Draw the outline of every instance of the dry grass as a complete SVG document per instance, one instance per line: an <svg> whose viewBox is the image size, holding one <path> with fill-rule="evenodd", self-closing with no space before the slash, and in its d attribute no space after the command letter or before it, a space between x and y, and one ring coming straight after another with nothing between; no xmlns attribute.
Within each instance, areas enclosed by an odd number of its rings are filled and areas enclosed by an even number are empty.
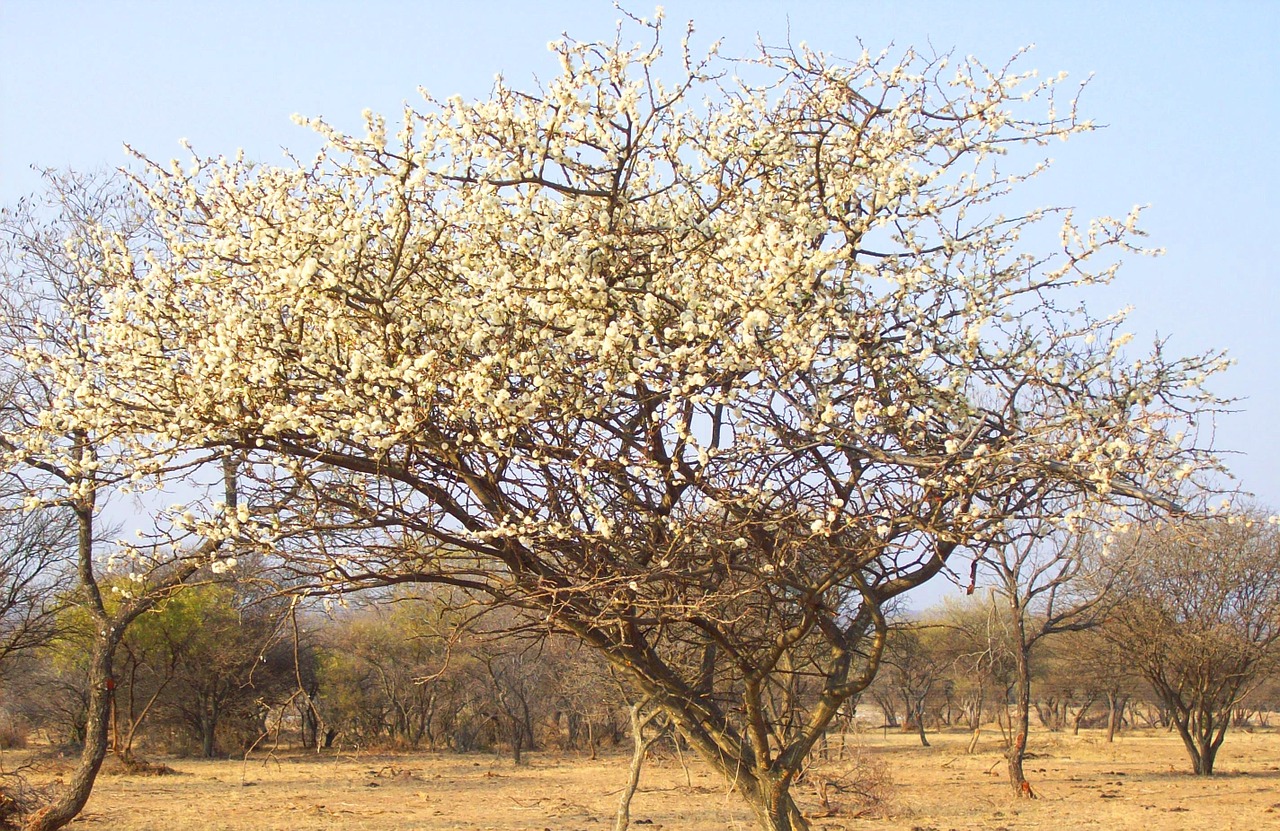
<svg viewBox="0 0 1280 831"><path fill-rule="evenodd" d="M488 829L495 831L593 831L610 828L626 766L621 755L596 761L535 753L525 767L488 756L343 754L326 756L284 755L240 761L171 761L180 774L166 777L123 775L102 777L83 817L72 827L81 831L242 831L350 829L377 831ZM850 747L884 764L894 781L890 803L879 817L814 816L814 828L901 831L1111 829L1139 831L1217 831L1280 828L1280 735L1268 732L1230 734L1219 758L1220 775L1207 780L1191 777L1177 737L1160 731L1125 735L1109 746L1097 735L1036 734L1027 771L1042 799L1017 801L1010 795L997 742L985 740L973 756L964 754L967 734L936 735L933 748L921 748L913 736L876 733L850 737ZM648 765L632 809L635 830L705 831L752 828L747 811L717 776L693 762L687 772L672 758ZM797 789L814 814L823 814L812 786ZM4 753L5 766L12 766L19 752Z"/></svg>

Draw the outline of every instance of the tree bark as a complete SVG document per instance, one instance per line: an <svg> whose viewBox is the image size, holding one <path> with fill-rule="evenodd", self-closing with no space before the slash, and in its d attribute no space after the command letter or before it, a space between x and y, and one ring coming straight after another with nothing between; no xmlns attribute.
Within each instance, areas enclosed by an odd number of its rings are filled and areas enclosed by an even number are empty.
<svg viewBox="0 0 1280 831"><path fill-rule="evenodd" d="M618 810L613 831L626 831L630 823L630 804L638 788L643 763L650 746L667 731L664 729L646 738L643 729L662 714L659 709L645 709L650 701L645 700L631 704L630 717L633 741L633 752L628 771L628 779L620 797Z"/></svg>
<svg viewBox="0 0 1280 831"><path fill-rule="evenodd" d="M112 671L114 654L119 638L117 631L108 627L96 636L91 658L89 679L90 695L84 742L79 762L68 783L53 801L32 815L27 821L24 831L54 831L70 823L81 811L89 798L96 776L107 753L110 724L110 712L114 694Z"/></svg>
<svg viewBox="0 0 1280 831"><path fill-rule="evenodd" d="M1036 795L1025 776L1024 765L1029 728L1031 704L1030 685L1030 652L1023 629L1021 618L1015 613L1015 626L1018 630L1018 647L1015 651L1016 675L1016 711L1015 722L1012 726L1013 738L1008 751L1008 770L1010 783L1017 797L1035 799Z"/></svg>
<svg viewBox="0 0 1280 831"><path fill-rule="evenodd" d="M789 792L790 783L789 778L784 777L780 779L766 778L756 780L755 785L751 790L746 792L757 820L762 831L807 831L810 827Z"/></svg>
<svg viewBox="0 0 1280 831"><path fill-rule="evenodd" d="M1107 693L1108 709L1107 735L1106 739L1109 744L1114 741L1115 734L1119 728L1124 705L1124 701L1117 693Z"/></svg>

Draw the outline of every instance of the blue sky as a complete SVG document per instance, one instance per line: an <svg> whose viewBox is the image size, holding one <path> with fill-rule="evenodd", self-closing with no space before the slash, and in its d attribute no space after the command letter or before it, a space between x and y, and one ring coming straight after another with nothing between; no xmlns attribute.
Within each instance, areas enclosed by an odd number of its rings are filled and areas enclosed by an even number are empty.
<svg viewBox="0 0 1280 831"><path fill-rule="evenodd" d="M664 4L671 27L694 19L699 46L722 37L726 54L746 54L758 35L769 44L804 40L813 48L849 55L894 44L973 55L1000 64L1021 46L1036 45L1022 65L1092 80L1084 95L1084 112L1107 128L1053 149L1055 168L1034 186L1037 201L1076 206L1082 214L1122 214L1135 204L1151 204L1145 225L1165 257L1130 261L1116 285L1098 293L1091 306L1100 315L1133 304L1132 326L1142 341L1166 335L1175 353L1224 347L1239 363L1214 389L1241 398L1240 411L1219 419L1216 438L1243 486L1271 506L1280 507L1280 337L1275 319L1280 303L1275 271L1280 257L1280 177L1274 144L1280 132L1280 2L1004 2L675 2ZM283 147L308 155L317 145L309 131L291 124L291 113L323 117L355 130L366 106L394 118L420 85L439 95L483 96L499 71L515 86L558 70L545 45L564 31L581 40L611 37L619 13L607 2L328 2L178 2L0 0L0 203L9 204L40 185L31 165L104 169L127 164L122 142L162 161L182 154L178 139L188 138L201 155L229 154L239 148L262 162L280 162ZM638 15L652 14L653 6L632 5Z"/></svg>

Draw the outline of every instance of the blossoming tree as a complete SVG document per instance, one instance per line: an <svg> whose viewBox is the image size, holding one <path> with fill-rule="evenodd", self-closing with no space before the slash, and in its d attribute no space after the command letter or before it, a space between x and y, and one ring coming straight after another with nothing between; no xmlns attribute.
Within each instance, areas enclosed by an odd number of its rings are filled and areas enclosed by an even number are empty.
<svg viewBox="0 0 1280 831"><path fill-rule="evenodd" d="M94 243L109 236L113 245L135 248L148 238L146 213L117 180L67 173L48 173L46 194L0 213L0 277L5 290L0 320L0 459L6 479L6 495L21 498L32 520L63 525L73 575L52 607L63 613L74 607L87 623L84 744L78 762L67 778L33 804L23 826L28 831L49 831L67 825L84 807L108 748L115 683L113 675L117 650L129 626L161 602L233 563L224 550L236 509L235 466L224 448L161 458L102 420L77 416L81 402L96 401L110 361L94 351L93 326L102 310L102 252ZM191 504L157 510L133 540L117 541L103 513L107 501L136 488L181 480L190 483L209 465L221 474L223 499L211 506L188 488ZM43 565L51 568L56 549L50 549Z"/></svg>
<svg viewBox="0 0 1280 831"><path fill-rule="evenodd" d="M1011 517L1085 510L1090 502L1169 504L1166 487L1214 463L1195 443L1196 416L1214 405L1199 385L1220 357L1125 359L1119 317L1093 318L1079 304L1081 287L1109 280L1135 232L1136 215L1078 226L1068 211L998 212L1005 197L1041 164L1006 172L999 159L1090 128L1035 74L910 53L840 62L802 48L763 52L751 62L685 59L674 85L658 80L660 24L647 44L557 42L562 74L533 92L498 83L487 101L427 100L394 134L371 113L363 136L311 121L327 143L313 163L271 168L223 158L145 167L137 184L155 212L161 243L144 253L119 247L102 272L108 312L89 323L104 381L58 417L99 425L161 454L212 446L238 450L261 492L238 533L259 535L285 568L327 590L401 581L444 582L510 605L601 650L748 799L764 829L805 827L788 788L839 706L874 677L885 635L880 607L979 548Z"/></svg>

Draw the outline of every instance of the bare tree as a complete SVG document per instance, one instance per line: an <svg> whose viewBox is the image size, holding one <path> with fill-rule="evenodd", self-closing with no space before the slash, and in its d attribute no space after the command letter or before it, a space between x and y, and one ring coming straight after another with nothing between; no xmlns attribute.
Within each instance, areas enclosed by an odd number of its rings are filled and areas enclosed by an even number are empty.
<svg viewBox="0 0 1280 831"><path fill-rule="evenodd" d="M1030 722L1033 652L1044 639L1058 633L1083 631L1097 625L1121 592L1120 580L1127 572L1119 555L1103 556L1093 536L1079 530L1036 522L1011 526L1008 540L992 546L982 554L981 565L992 578L995 596L1004 607L1000 618L1009 629L1005 640L1014 662L1015 721L1008 756L1009 781L1016 795L1034 799L1035 793L1025 776L1024 765Z"/></svg>
<svg viewBox="0 0 1280 831"><path fill-rule="evenodd" d="M217 585L193 586L159 604L126 634L125 646L150 640L156 660L165 668L166 688L157 697L158 715L193 739L200 755L209 759L220 753L220 733L238 732L241 746L248 746L265 733L263 720L266 710L282 699L294 681L280 630L282 611L278 603L254 596L245 583L229 581Z"/></svg>
<svg viewBox="0 0 1280 831"><path fill-rule="evenodd" d="M58 631L58 618L68 586L73 578L71 567L76 529L69 511L55 508L28 512L18 500L9 500L6 504L0 501L0 669L11 657L30 652L47 644Z"/></svg>
<svg viewBox="0 0 1280 831"><path fill-rule="evenodd" d="M993 713L997 721L1002 720L1001 712L1006 711L1010 685L1007 680L1014 674L1012 655L1007 643L1008 627L1003 618L1003 610L994 602L990 593L984 591L980 596L967 595L961 599L948 599L938 606L925 612L920 620L933 629L937 637L934 645L945 663L947 674L952 682L952 693L971 734L968 753L976 751L984 721Z"/></svg>
<svg viewBox="0 0 1280 831"><path fill-rule="evenodd" d="M941 630L911 622L903 622L891 629L883 660L882 681L902 703L904 716L903 731L915 729L923 746L928 747L925 722L928 698L949 667L949 657L941 647Z"/></svg>
<svg viewBox="0 0 1280 831"><path fill-rule="evenodd" d="M1117 608L1102 632L1143 675L1166 708L1186 748L1196 775L1211 775L1234 708L1261 677L1274 666L1280 630L1280 526L1256 509L1201 522L1166 523L1131 536L1133 587L1126 601Z"/></svg>
<svg viewBox="0 0 1280 831"><path fill-rule="evenodd" d="M630 824L630 809L632 800L638 789L642 767L646 756L651 746L670 732L670 725L664 719L662 710L653 706L646 698L632 703L629 708L633 747L632 757L628 769L628 777L620 795L618 809L615 818L614 831L627 831Z"/></svg>
<svg viewBox="0 0 1280 831"><path fill-rule="evenodd" d="M1146 686L1139 671L1135 668L1129 649L1121 647L1106 637L1102 630L1094 628L1086 631L1066 634L1059 643L1060 655L1056 672L1063 679L1060 683L1071 685L1077 698L1077 708L1072 718L1072 729L1077 733L1092 704L1097 701L1105 707L1106 742L1111 743L1123 725L1124 713L1133 701L1139 699Z"/></svg>

